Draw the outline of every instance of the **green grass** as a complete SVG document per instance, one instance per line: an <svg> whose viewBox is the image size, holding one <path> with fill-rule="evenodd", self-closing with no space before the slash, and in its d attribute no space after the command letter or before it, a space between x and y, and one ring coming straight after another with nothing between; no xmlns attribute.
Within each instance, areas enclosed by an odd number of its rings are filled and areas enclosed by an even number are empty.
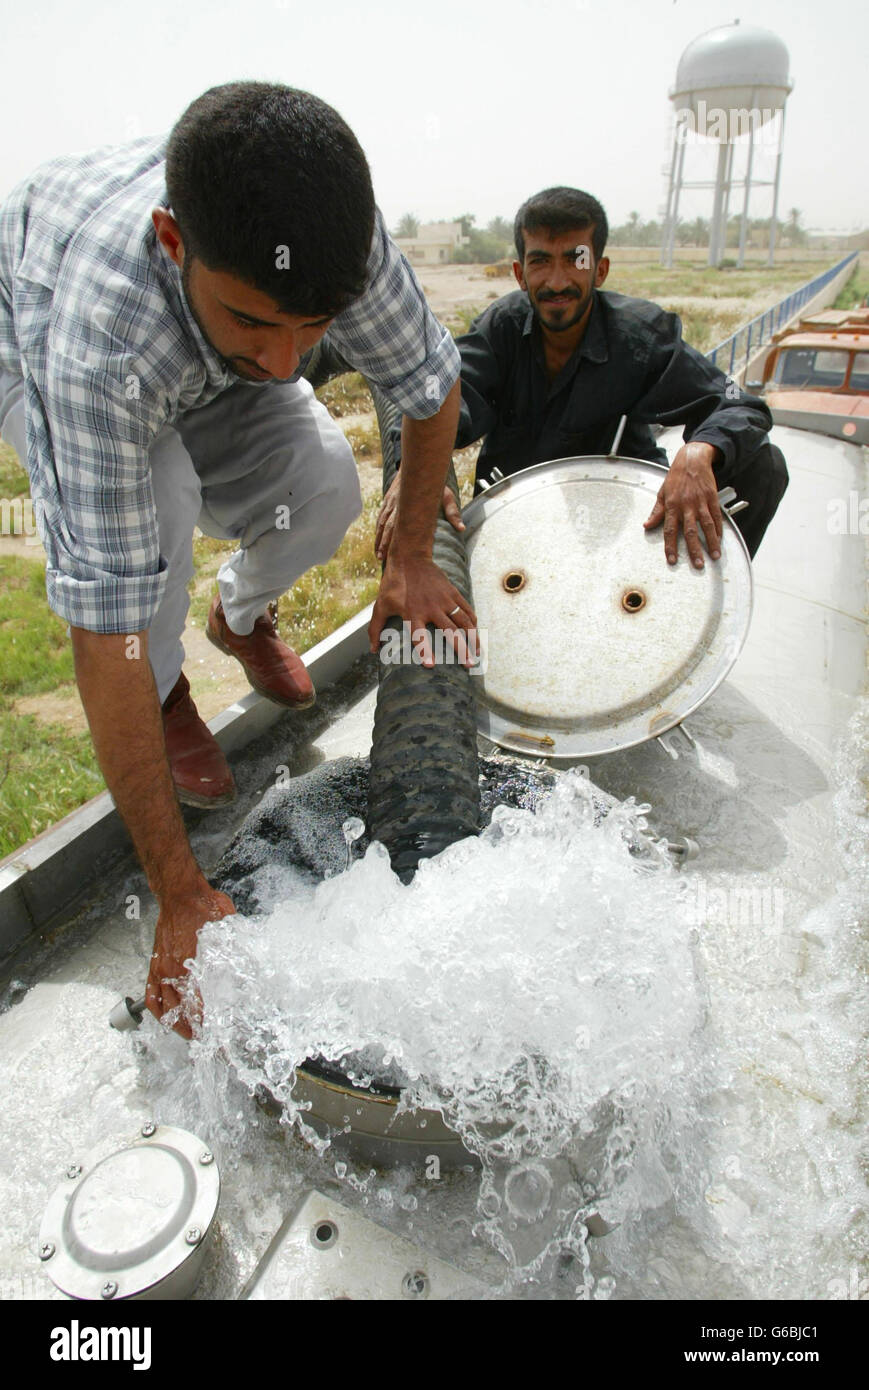
<svg viewBox="0 0 869 1390"><path fill-rule="evenodd" d="M662 307L675 310L682 320L684 341L701 352L705 352L716 346L736 331L745 320L744 310L713 310L680 305L671 305L663 302Z"/></svg>
<svg viewBox="0 0 869 1390"><path fill-rule="evenodd" d="M0 857L4 856L49 827L104 789L104 784L88 734L72 733L61 725L47 724L29 715L14 714L0 701L0 795L4 809L0 834Z"/></svg>
<svg viewBox="0 0 869 1390"><path fill-rule="evenodd" d="M488 306L484 304L480 305L475 304L467 306L458 306L449 314L442 317L443 324L450 331L454 338L464 335L469 331L471 324ZM514 281L513 288L517 288ZM489 298L499 297L496 295Z"/></svg>
<svg viewBox="0 0 869 1390"><path fill-rule="evenodd" d="M733 333L744 322L766 307L771 306L821 270L818 261L793 261L770 267L749 264L741 270L734 267L715 268L700 264L677 262L672 269L645 262L620 262L615 248L605 288L652 301L678 313L682 321L685 340L702 353L708 351ZM712 300L743 300L739 305L684 304L683 300L689 298Z"/></svg>
<svg viewBox="0 0 869 1390"><path fill-rule="evenodd" d="M324 565L315 567L302 576L288 593L280 599L278 608L281 636L296 652L305 652L375 598L381 569L374 555L373 543L380 498L373 495L366 500L362 514L347 532L336 554ZM222 562L237 548L234 543L203 536L194 540L195 579L191 583L190 617L204 629L215 586L211 578Z"/></svg>
<svg viewBox="0 0 869 1390"><path fill-rule="evenodd" d="M373 541L381 497L374 495L366 499L361 515L348 531L335 555L325 565L314 568L301 577L289 592L279 600L278 613L281 636L295 651L304 652L327 636L376 597L380 578L380 565L374 554Z"/></svg>
<svg viewBox="0 0 869 1390"><path fill-rule="evenodd" d="M349 426L345 431L345 436L350 444L356 459L361 459L370 462L375 461L381 463L381 448L380 435L376 417L372 416L369 421Z"/></svg>
<svg viewBox="0 0 869 1390"><path fill-rule="evenodd" d="M855 271L834 302L832 308L839 310L845 310L857 307L869 293L869 265L864 266L861 258Z"/></svg>
<svg viewBox="0 0 869 1390"><path fill-rule="evenodd" d="M65 623L49 610L45 594L45 569L40 560L0 555L0 797L4 806L0 835L1 858L103 789L104 785L88 734L72 732L61 724L49 723L13 711L13 700L23 696L75 689L72 654Z"/></svg>
<svg viewBox="0 0 869 1390"><path fill-rule="evenodd" d="M363 377L357 372L349 372L341 376L333 378L317 389L315 394L335 418L342 418L347 415L374 410L372 397Z"/></svg>
<svg viewBox="0 0 869 1390"><path fill-rule="evenodd" d="M821 272L823 265L817 261L791 261L770 267L750 264L741 269L734 267L715 268L702 264L680 262L670 269L654 263L619 261L617 249L612 251L610 269L605 288L659 302L668 296L733 297L751 298L762 293L774 302Z"/></svg>
<svg viewBox="0 0 869 1390"><path fill-rule="evenodd" d="M50 691L74 681L72 653L64 622L48 609L45 591L45 569L42 561L14 556L0 556L0 694L7 698Z"/></svg>
<svg viewBox="0 0 869 1390"><path fill-rule="evenodd" d="M0 498L11 499L29 494L29 479L26 471L20 463L15 452L10 446L0 443Z"/></svg>

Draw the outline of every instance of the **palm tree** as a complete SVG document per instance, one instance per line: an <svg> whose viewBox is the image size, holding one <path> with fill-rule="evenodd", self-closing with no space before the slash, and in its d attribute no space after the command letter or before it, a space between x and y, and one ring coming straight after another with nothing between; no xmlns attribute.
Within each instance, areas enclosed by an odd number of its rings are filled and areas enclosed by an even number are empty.
<svg viewBox="0 0 869 1390"><path fill-rule="evenodd" d="M698 246L703 246L708 244L710 228L708 220L698 215L690 225L691 236L693 245Z"/></svg>
<svg viewBox="0 0 869 1390"><path fill-rule="evenodd" d="M797 208L791 208L788 213L788 220L783 231L792 245L800 245L804 244L807 238L806 232L800 225L802 214L801 210Z"/></svg>
<svg viewBox="0 0 869 1390"><path fill-rule="evenodd" d="M471 232L476 219L474 214L469 213L465 213L451 219L452 221L461 223L463 236L469 236Z"/></svg>
<svg viewBox="0 0 869 1390"><path fill-rule="evenodd" d="M418 235L419 225L418 220L413 214L408 212L403 215L399 222L394 235L399 238L413 238Z"/></svg>

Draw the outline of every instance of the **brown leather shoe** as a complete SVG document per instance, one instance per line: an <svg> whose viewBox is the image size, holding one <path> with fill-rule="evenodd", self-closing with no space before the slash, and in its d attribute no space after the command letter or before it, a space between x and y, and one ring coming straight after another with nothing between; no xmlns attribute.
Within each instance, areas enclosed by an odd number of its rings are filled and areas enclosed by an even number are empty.
<svg viewBox="0 0 869 1390"><path fill-rule="evenodd" d="M233 802L236 796L236 789L232 773L216 740L200 717L190 695L189 683L183 672L162 706L164 734L171 773L179 800L184 804L206 809L222 807Z"/></svg>
<svg viewBox="0 0 869 1390"><path fill-rule="evenodd" d="M267 699L284 706L300 710L312 705L316 698L315 690L302 659L279 638L275 618L264 616L257 619L252 634L240 637L228 628L219 596L212 603L206 629L207 638L221 651L240 660L252 688Z"/></svg>

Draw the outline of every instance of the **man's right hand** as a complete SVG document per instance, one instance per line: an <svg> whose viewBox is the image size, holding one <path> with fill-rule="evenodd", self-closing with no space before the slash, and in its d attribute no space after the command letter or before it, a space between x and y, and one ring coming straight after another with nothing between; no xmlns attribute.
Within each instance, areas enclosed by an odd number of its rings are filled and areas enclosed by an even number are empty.
<svg viewBox="0 0 869 1390"><path fill-rule="evenodd" d="M401 475L400 470L396 474L384 497L378 518L375 539L375 551L378 559L384 564L388 553L394 530L396 518ZM449 487L444 487L442 505L445 516L459 533L464 531L465 527L454 493Z"/></svg>
<svg viewBox="0 0 869 1390"><path fill-rule="evenodd" d="M162 902L155 933L154 947L146 989L146 1006L156 1018L184 1003L180 984L188 974L187 962L196 955L199 928L206 922L218 920L235 913L234 904L228 896L212 887L203 878L201 888L183 896L174 895ZM201 1018L201 1004L188 999L186 1015L183 1010L174 1025L174 1030L187 1039L193 1037L191 1024Z"/></svg>
<svg viewBox="0 0 869 1390"><path fill-rule="evenodd" d="M71 627L77 681L100 766L116 806L127 827L160 909L146 997L147 1007L158 1017L181 1001L176 988L162 982L185 976L184 962L195 954L198 928L209 919L223 917L235 910L230 899L210 887L193 856L175 791L166 754L161 708L149 661L147 631L131 634L101 634ZM189 1023L180 1022L176 1030L190 1038Z"/></svg>

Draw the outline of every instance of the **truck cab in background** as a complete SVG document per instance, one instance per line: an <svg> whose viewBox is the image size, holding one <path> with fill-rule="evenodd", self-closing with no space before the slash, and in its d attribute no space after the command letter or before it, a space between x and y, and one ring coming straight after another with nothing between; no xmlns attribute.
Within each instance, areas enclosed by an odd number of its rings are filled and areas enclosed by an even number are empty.
<svg viewBox="0 0 869 1390"><path fill-rule="evenodd" d="M869 444L869 307L850 310L827 310L807 318L775 335L764 363L761 392L777 423L820 432L864 444Z"/></svg>

